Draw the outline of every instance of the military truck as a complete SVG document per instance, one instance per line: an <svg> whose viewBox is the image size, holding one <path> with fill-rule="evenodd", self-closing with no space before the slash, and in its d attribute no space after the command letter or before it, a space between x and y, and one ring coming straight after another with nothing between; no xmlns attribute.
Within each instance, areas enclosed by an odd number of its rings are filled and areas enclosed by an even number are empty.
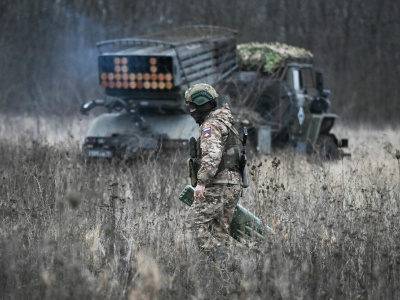
<svg viewBox="0 0 400 300"><path fill-rule="evenodd" d="M331 131L337 115L328 113L329 106L328 91L323 88L323 74L315 71L312 64L312 55L304 50L282 51L281 47L252 44L244 45L236 45L237 32L230 29L212 26L190 26L136 38L103 41L97 44L98 52L99 82L105 93L104 99L93 99L81 106L81 113L86 114L95 106L103 106L109 111L95 118L89 127L83 145L83 157L111 157L158 149L173 149L178 147L187 146L189 138L198 134L198 127L187 112L187 108L184 102L184 91L190 86L196 83L205 82L217 87L221 101L231 102L238 120L238 127L246 126L250 129L251 139L256 149L267 154L273 146L293 145L299 152L318 153L323 157L332 158L339 156L339 148L347 147L347 140L339 140ZM290 46L282 45L285 49Z"/></svg>
<svg viewBox="0 0 400 300"><path fill-rule="evenodd" d="M348 146L348 139L338 139L331 131L338 116L329 112L330 102L328 98L330 91L325 89L323 73L314 70L312 53L304 49L278 43L250 43L238 45L237 60L239 68L226 79L222 88L223 92L235 100L234 107L238 109L238 119L248 127L251 134L250 139L261 152L269 152L272 146L277 147L291 145L301 152L319 154L321 158L326 159L337 158L343 155L349 155L342 150Z"/></svg>
<svg viewBox="0 0 400 300"><path fill-rule="evenodd" d="M214 84L223 79L236 70L236 32L230 29L208 26L196 26L179 28L165 32L134 38L104 41L97 44L98 52L99 82L105 92L105 99L93 99L81 106L81 113L86 114L95 106L104 106L109 112L98 116L89 126L83 146L84 157L111 157L157 149L172 149L187 145L190 137L198 135L198 126L187 112L187 108L184 101L184 91L192 84L203 82Z"/></svg>

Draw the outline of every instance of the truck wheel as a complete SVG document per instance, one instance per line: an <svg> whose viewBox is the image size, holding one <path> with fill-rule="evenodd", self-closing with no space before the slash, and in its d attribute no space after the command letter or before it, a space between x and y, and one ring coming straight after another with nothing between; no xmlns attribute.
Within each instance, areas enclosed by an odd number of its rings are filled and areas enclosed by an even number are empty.
<svg viewBox="0 0 400 300"><path fill-rule="evenodd" d="M331 136L327 135L320 135L318 138L317 144L320 158L323 160L334 160L339 158L339 151L337 146L334 140Z"/></svg>

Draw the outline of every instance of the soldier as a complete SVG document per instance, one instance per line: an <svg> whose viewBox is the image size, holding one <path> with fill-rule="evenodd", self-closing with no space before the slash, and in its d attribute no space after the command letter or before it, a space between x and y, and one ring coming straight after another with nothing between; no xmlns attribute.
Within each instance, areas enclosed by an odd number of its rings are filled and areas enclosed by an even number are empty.
<svg viewBox="0 0 400 300"><path fill-rule="evenodd" d="M241 191L241 177L239 172L240 156L240 142L238 133L234 127L234 121L228 103L218 110L216 101L218 95L214 88L207 84L201 83L190 87L185 93L186 102L189 106L191 115L199 126L199 137L196 144L198 161L197 182L194 193L195 201L187 217L189 230L194 232L199 248L208 252L216 252L220 255L225 252L232 239L229 235L230 226L235 208L238 202Z"/></svg>

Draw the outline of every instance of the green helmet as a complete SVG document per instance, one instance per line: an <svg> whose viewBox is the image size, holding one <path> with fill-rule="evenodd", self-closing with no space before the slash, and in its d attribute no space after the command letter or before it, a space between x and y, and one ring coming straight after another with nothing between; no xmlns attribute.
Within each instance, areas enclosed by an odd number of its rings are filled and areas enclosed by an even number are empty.
<svg viewBox="0 0 400 300"><path fill-rule="evenodd" d="M193 103L194 104L198 106L204 105L206 103L210 101L214 100L219 96L216 91L211 85L203 83L199 83L201 84L196 84L190 87L185 93L185 100L187 104Z"/></svg>

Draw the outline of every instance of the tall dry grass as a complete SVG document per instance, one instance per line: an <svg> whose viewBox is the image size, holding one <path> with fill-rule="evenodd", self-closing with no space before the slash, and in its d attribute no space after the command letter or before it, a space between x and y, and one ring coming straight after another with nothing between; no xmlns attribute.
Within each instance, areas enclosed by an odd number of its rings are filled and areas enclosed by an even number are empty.
<svg viewBox="0 0 400 300"><path fill-rule="evenodd" d="M148 155L129 162L113 161L100 161L85 164L80 155L81 120L14 119L3 116L0 131L0 251L0 298L7 299L191 299L311 299L336 299L351 298L390 299L399 298L400 252L399 215L400 171L395 149L400 149L398 132L390 129L383 131L339 128L339 133L350 137L352 157L329 163L295 153L289 149L262 157L251 155L251 185L240 202L273 228L277 232L264 243L244 251L233 245L231 249L241 263L241 268L231 270L221 269L205 255L199 252L182 233L187 207L178 200L179 193L187 183L184 152Z"/></svg>

